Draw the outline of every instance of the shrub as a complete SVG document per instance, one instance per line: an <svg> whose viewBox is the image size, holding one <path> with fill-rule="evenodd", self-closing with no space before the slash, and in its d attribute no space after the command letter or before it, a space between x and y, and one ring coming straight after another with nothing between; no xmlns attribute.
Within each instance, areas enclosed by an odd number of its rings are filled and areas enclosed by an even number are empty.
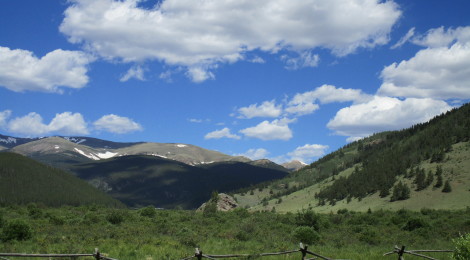
<svg viewBox="0 0 470 260"><path fill-rule="evenodd" d="M417 230L415 229L427 227L430 225L427 222L420 218L413 218L409 220L408 221L402 228L403 230L410 231Z"/></svg>
<svg viewBox="0 0 470 260"><path fill-rule="evenodd" d="M455 246L455 250L453 254L453 259L458 260L466 260L470 259L470 233L466 233L468 234L462 235L458 238L453 240L453 242Z"/></svg>
<svg viewBox="0 0 470 260"><path fill-rule="evenodd" d="M31 218L36 219L38 219L42 217L43 213L41 209L37 207L37 205L33 203L27 205L28 214Z"/></svg>
<svg viewBox="0 0 470 260"><path fill-rule="evenodd" d="M374 245L378 244L379 237L378 233L374 230L369 228L365 228L365 229L361 231L359 236L359 240L366 243L370 245Z"/></svg>
<svg viewBox="0 0 470 260"><path fill-rule="evenodd" d="M113 211L106 216L106 220L110 223L116 225L117 225L123 222L124 221L124 217L122 212L118 211L114 210L116 211Z"/></svg>
<svg viewBox="0 0 470 260"><path fill-rule="evenodd" d="M322 226L325 226L325 221L320 214L316 214L314 211L310 210L305 210L304 208L304 210L297 212L296 216L295 217L295 223L299 226L308 226L313 228L314 230L319 231Z"/></svg>
<svg viewBox="0 0 470 260"><path fill-rule="evenodd" d="M53 216L55 215L50 215L49 217L49 221L50 223L58 226L66 224L65 223L65 219L63 217Z"/></svg>
<svg viewBox="0 0 470 260"><path fill-rule="evenodd" d="M318 232L316 232L313 228L306 226L298 226L293 232L293 237L297 240L303 243L311 245L319 241L320 240L320 236Z"/></svg>
<svg viewBox="0 0 470 260"><path fill-rule="evenodd" d="M154 207L153 206L149 206L147 207L146 207L142 209L141 208L140 215L143 216L151 218L155 217L156 213L156 211Z"/></svg>
<svg viewBox="0 0 470 260"><path fill-rule="evenodd" d="M23 221L19 220L14 220L11 222L7 223L3 229L2 236L2 240L5 241L18 240L18 241L30 239L32 237L32 233L31 228L28 224Z"/></svg>

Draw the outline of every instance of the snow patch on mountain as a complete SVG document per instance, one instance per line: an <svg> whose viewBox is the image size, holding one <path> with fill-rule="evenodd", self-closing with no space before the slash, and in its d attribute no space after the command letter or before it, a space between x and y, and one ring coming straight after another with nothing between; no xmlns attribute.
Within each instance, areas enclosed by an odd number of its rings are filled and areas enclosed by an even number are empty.
<svg viewBox="0 0 470 260"><path fill-rule="evenodd" d="M63 137L65 140L78 144L82 143L86 141L86 139L81 139L73 137Z"/></svg>
<svg viewBox="0 0 470 260"><path fill-rule="evenodd" d="M176 144L176 147L183 148L188 146L184 144Z"/></svg>
<svg viewBox="0 0 470 260"><path fill-rule="evenodd" d="M106 153L100 153L96 154L99 158L104 159L108 159L113 157L117 155L118 155L118 153L114 153L109 151L104 152Z"/></svg>
<svg viewBox="0 0 470 260"><path fill-rule="evenodd" d="M95 160L100 160L100 158L93 154L92 153L88 154L87 154L83 151L77 148L74 148L75 152L76 151L82 155L88 158Z"/></svg>
<svg viewBox="0 0 470 260"><path fill-rule="evenodd" d="M60 146L59 145L55 145L54 148L54 149L58 150L56 149L60 149Z"/></svg>
<svg viewBox="0 0 470 260"><path fill-rule="evenodd" d="M7 143L5 144L15 143L16 145L17 139L12 137L9 137L5 139L1 139L0 137L0 142Z"/></svg>
<svg viewBox="0 0 470 260"><path fill-rule="evenodd" d="M114 157L118 155L118 153L114 153L109 151L107 151L103 153L90 153L88 154L81 150L77 148L74 148L75 151L88 158L95 160L108 159Z"/></svg>

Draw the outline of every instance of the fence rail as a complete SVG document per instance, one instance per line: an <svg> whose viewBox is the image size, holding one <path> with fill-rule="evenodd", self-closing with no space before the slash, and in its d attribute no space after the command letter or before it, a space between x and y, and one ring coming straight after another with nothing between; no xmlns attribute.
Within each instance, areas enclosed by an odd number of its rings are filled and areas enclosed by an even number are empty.
<svg viewBox="0 0 470 260"><path fill-rule="evenodd" d="M391 255L394 254L398 254L398 260L404 260L404 254L408 254L416 256L427 259L434 260L438 260L438 259L425 255L418 253L433 252L444 253L448 253L455 252L452 250L405 250L405 246L403 246L400 248L397 246L395 246L394 250L390 252L384 254L383 256Z"/></svg>
<svg viewBox="0 0 470 260"><path fill-rule="evenodd" d="M300 248L296 250L287 251L270 253L248 254L237 254L221 255L217 255L203 254L202 250L196 248L194 255L181 259L182 260L188 260L194 258L201 260L202 258L213 259L223 258L254 257L261 257L278 255L282 255L296 253L302 253L302 260L311 260L319 258L325 260L350 260L348 259L336 259L323 256L316 253L308 250L308 247L300 243ZM317 258L306 258L307 255L312 255Z"/></svg>
<svg viewBox="0 0 470 260"><path fill-rule="evenodd" d="M97 248L95 248L95 252L91 254L37 254L15 253L0 253L0 259L3 260L8 260L10 259L4 257L27 257L48 258L58 258L69 257L74 260L79 258L80 257L93 257L97 260L117 260L119 259L110 258L105 256L101 254Z"/></svg>
<svg viewBox="0 0 470 260"><path fill-rule="evenodd" d="M204 254L200 248L195 248L195 254L182 259L180 260L189 260L195 258L199 260L203 258L215 260L222 258L238 258L261 257L301 253L302 260L311 260L315 259L332 260L350 260L348 259L338 259L326 257L307 249L309 248L301 243L300 242L299 249L295 250L286 251L270 253L248 254L232 254L222 255ZM90 254L36 254L14 253L0 253L0 260L11 260L5 257L22 257L55 258L60 258L69 257L73 260L75 260L81 257L93 257L97 260L119 260L117 259L108 257L101 254L97 247L94 253ZM448 253L455 252L452 250L405 250L405 246L400 247L395 246L393 251L385 253L383 256L398 254L398 260L404 260L404 254L412 255L431 260L438 260L438 259L425 255L419 253ZM307 258L307 254L315 257L313 258Z"/></svg>

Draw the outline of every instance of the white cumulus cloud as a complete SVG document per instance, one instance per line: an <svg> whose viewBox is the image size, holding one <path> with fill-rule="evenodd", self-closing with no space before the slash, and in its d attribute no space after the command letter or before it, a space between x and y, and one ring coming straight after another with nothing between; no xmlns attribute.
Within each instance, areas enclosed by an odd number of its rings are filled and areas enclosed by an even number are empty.
<svg viewBox="0 0 470 260"><path fill-rule="evenodd" d="M253 104L247 107L243 107L238 109L238 112L242 115L238 117L240 118L248 118L248 119L256 117L278 117L281 115L282 111L282 106L280 105L276 105L274 100L270 101L266 101L261 104L262 105L254 104Z"/></svg>
<svg viewBox="0 0 470 260"><path fill-rule="evenodd" d="M137 131L143 130L142 126L129 118L111 114L102 117L93 123L95 129L99 130L103 130L111 133L122 134Z"/></svg>
<svg viewBox="0 0 470 260"><path fill-rule="evenodd" d="M442 99L470 99L470 27L463 27L453 30L445 30L441 28L429 31L427 35L413 41L429 48L418 51L415 56L408 60L404 60L399 63L394 63L384 68L381 74L383 83L377 93L385 96L408 97Z"/></svg>
<svg viewBox="0 0 470 260"><path fill-rule="evenodd" d="M10 90L17 92L29 91L52 92L62 92L64 88L69 88L78 89L83 87L88 83L89 79L86 74L88 70L87 65L94 60L94 59L82 52L78 51L67 51L59 49L53 51L40 58L36 57L32 52L26 50L16 49L13 50L6 47L0 47L0 85Z"/></svg>
<svg viewBox="0 0 470 260"><path fill-rule="evenodd" d="M5 127L7 123L7 119L11 116L11 110L5 110L0 112L0 128L1 128Z"/></svg>
<svg viewBox="0 0 470 260"><path fill-rule="evenodd" d="M292 159L290 160L298 160L302 162L309 162L313 160L315 158L325 155L327 150L329 147L328 145L312 144L306 144L306 145L298 147L293 151L288 153L287 155Z"/></svg>
<svg viewBox="0 0 470 260"><path fill-rule="evenodd" d="M238 131L248 137L257 138L263 140L290 140L293 136L292 130L290 129L288 124L294 122L295 120L284 118L282 119L277 119L270 122L268 121L264 121L253 127L246 128Z"/></svg>
<svg viewBox="0 0 470 260"><path fill-rule="evenodd" d="M185 66L188 70L187 74L193 81L198 82L214 78L212 65L220 63L232 63L245 58L246 53L253 50L259 50L271 53L283 49L300 53L319 47L328 49L338 56L346 55L360 48L369 48L389 42L389 31L401 15L398 5L392 1L362 0L315 0L293 1L278 0L240 1L225 0L211 1L165 0L158 3L155 7L147 9L140 7L137 0L125 0L121 1L109 0L71 0L71 4L64 13L64 19L59 30L65 34L72 43L82 44L89 50L107 59L117 59L127 62L150 60L158 60L170 65Z"/></svg>
<svg viewBox="0 0 470 260"><path fill-rule="evenodd" d="M205 135L204 139L219 139L223 138L236 139L240 139L241 137L235 134L232 134L229 128L225 127L225 128L211 132Z"/></svg>
<svg viewBox="0 0 470 260"><path fill-rule="evenodd" d="M84 135L89 133L86 122L80 113L76 113L66 112L58 114L53 118L49 124L43 123L43 118L39 114L32 112L25 116L12 119L8 123L8 131L17 134L27 136L37 136L50 134L77 135Z"/></svg>
<svg viewBox="0 0 470 260"><path fill-rule="evenodd" d="M398 130L412 126L414 124L425 122L429 120L435 116L451 109L447 103L441 100L409 98L402 101L396 98L375 96L371 101L365 103L357 104L339 110L333 119L331 119L327 125L329 129L334 130L336 134L350 137L347 140L355 140L359 138L366 137L374 133L392 130Z"/></svg>
<svg viewBox="0 0 470 260"><path fill-rule="evenodd" d="M288 113L296 115L304 115L312 113L320 107L316 102L319 102L324 104L336 102L363 102L371 99L371 96L364 93L359 89L348 89L338 88L334 86L330 85L323 85L311 91L296 94L289 102L285 110Z"/></svg>
<svg viewBox="0 0 470 260"><path fill-rule="evenodd" d="M257 149L250 149L244 153L240 154L235 154L235 156L244 156L253 160L266 159L270 152L263 148L259 148Z"/></svg>

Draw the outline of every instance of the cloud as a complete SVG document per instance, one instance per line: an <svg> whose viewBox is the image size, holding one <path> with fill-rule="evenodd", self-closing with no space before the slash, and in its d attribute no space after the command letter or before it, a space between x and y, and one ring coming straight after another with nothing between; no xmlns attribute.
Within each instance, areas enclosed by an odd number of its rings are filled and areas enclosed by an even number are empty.
<svg viewBox="0 0 470 260"><path fill-rule="evenodd" d="M203 119L191 118L187 120L192 123L198 123L209 122L212 120L208 119Z"/></svg>
<svg viewBox="0 0 470 260"><path fill-rule="evenodd" d="M52 92L61 93L64 88L69 88L78 89L83 87L88 83L89 79L87 75L87 65L93 61L94 59L82 52L78 51L67 51L58 49L48 53L41 58L37 58L32 52L25 50L18 49L12 50L6 47L0 47L0 85L10 90L17 92L29 91Z"/></svg>
<svg viewBox="0 0 470 260"><path fill-rule="evenodd" d="M133 66L127 71L125 75L120 78L121 83L122 82L125 82L132 78L134 78L138 80L143 81L145 80L144 73L144 69L140 66Z"/></svg>
<svg viewBox="0 0 470 260"><path fill-rule="evenodd" d="M327 127L339 135L348 136L348 140L355 140L359 138L366 137L374 133L392 130L398 130L406 128L418 123L426 122L435 116L451 109L451 107L445 102L441 100L409 98L402 101L396 98L376 96L367 103L357 104L339 110L333 119L328 122Z"/></svg>
<svg viewBox="0 0 470 260"><path fill-rule="evenodd" d="M445 30L440 28L429 31L427 35L420 38L413 42L428 46L428 48L418 51L415 56L408 60L404 60L399 63L394 63L384 68L381 73L383 83L377 93L385 96L408 97L442 99L470 99L470 27L463 27L452 30Z"/></svg>
<svg viewBox="0 0 470 260"><path fill-rule="evenodd" d="M131 119L126 117L122 117L114 114L110 114L102 117L93 123L95 129L99 130L103 130L111 133L122 134L137 131L143 130L142 126Z"/></svg>
<svg viewBox="0 0 470 260"><path fill-rule="evenodd" d="M236 154L233 156L244 156L253 160L265 159L269 153L270 152L263 148L260 148L256 149L250 149L246 152L241 154Z"/></svg>
<svg viewBox="0 0 470 260"><path fill-rule="evenodd" d="M267 121L264 121L253 127L246 128L238 131L248 137L257 138L263 140L290 140L293 136L292 130L289 128L288 124L294 122L295 120L284 118L282 119L276 119L271 122Z"/></svg>
<svg viewBox="0 0 470 260"><path fill-rule="evenodd" d="M405 36L404 36L395 44L391 47L391 49L395 49L400 47L402 46L410 40L414 35L415 27L414 27L410 29Z"/></svg>
<svg viewBox="0 0 470 260"><path fill-rule="evenodd" d="M193 67L189 67L187 72L186 73L186 74L192 81L196 83L200 83L208 79L215 79L215 75L211 72L210 73L209 68L198 66L191 66Z"/></svg>
<svg viewBox="0 0 470 260"><path fill-rule="evenodd" d="M281 60L285 61L286 64L285 68L289 70L297 70L302 68L311 67L317 67L320 60L319 56L309 51L305 51L301 53L299 53L298 57L290 57L286 55L281 56Z"/></svg>
<svg viewBox="0 0 470 260"><path fill-rule="evenodd" d="M49 124L44 124L41 115L34 112L32 112L25 116L16 118L9 121L8 126L8 131L17 134L27 136L39 136L54 133L68 135L84 135L89 133L86 122L80 113L76 113L66 112L58 114L53 118Z"/></svg>
<svg viewBox="0 0 470 260"><path fill-rule="evenodd" d="M298 147L293 151L286 154L292 158L289 160L298 160L302 162L309 162L313 160L315 158L325 155L326 151L329 147L328 145L312 144L306 144L306 145Z"/></svg>
<svg viewBox="0 0 470 260"><path fill-rule="evenodd" d="M9 110L5 110L0 112L0 128L1 128L5 127L7 123L7 119L11 116L11 111Z"/></svg>
<svg viewBox="0 0 470 260"><path fill-rule="evenodd" d="M236 135L231 133L229 128L225 127L225 128L211 132L205 135L204 139L219 139L223 138L236 139L240 139L240 136Z"/></svg>
<svg viewBox="0 0 470 260"><path fill-rule="evenodd" d="M72 43L81 44L88 50L110 60L117 59L126 62L157 60L169 65L183 66L189 70L187 74L195 83L214 78L214 64L236 62L245 58L246 53L256 50L272 53L282 49L300 53L319 47L331 50L334 55L343 56L351 53L360 48L370 48L388 43L390 30L401 15L398 5L391 1L363 0L333 0L323 1L309 0L292 2L283 0L237 1L226 0L210 1L165 0L148 9L139 6L139 1L135 0L116 1L112 0L71 0L72 4L66 9L60 29Z"/></svg>
<svg viewBox="0 0 470 260"><path fill-rule="evenodd" d="M267 62L262 58L258 56L256 56L250 60L250 62L254 63L263 64Z"/></svg>
<svg viewBox="0 0 470 260"><path fill-rule="evenodd" d="M282 111L282 106L278 105L276 105L274 100L270 101L266 101L262 103L262 104L258 106L258 104L253 104L247 107L243 107L238 109L238 112L242 115L238 117L240 118L246 118L248 119L256 117L278 117L281 115Z"/></svg>
<svg viewBox="0 0 470 260"><path fill-rule="evenodd" d="M422 46L432 48L447 47L452 44L456 42L470 42L470 26L465 27L449 28L446 30L442 27L430 29L426 34L417 36L412 39L412 43Z"/></svg>
<svg viewBox="0 0 470 260"><path fill-rule="evenodd" d="M358 89L348 89L338 88L334 86L330 85L323 85L311 91L296 94L289 102L285 110L287 113L299 116L313 113L315 110L319 109L319 105L314 103L318 101L323 104L337 102L363 102L371 99L371 96L362 92L362 90Z"/></svg>

